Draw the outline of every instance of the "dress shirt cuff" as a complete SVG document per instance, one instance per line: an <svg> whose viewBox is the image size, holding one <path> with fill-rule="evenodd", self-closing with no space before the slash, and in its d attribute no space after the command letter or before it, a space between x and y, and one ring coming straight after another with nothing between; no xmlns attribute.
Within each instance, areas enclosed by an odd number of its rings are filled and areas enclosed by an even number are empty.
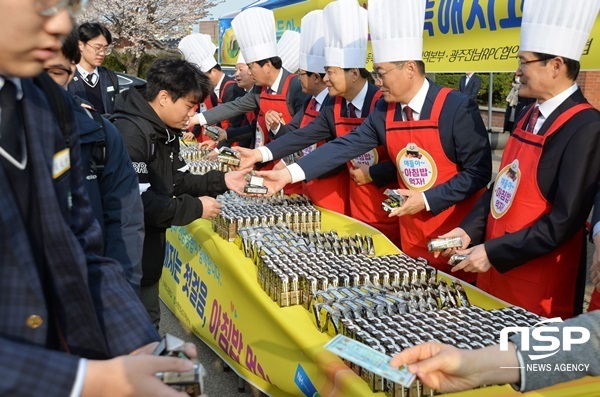
<svg viewBox="0 0 600 397"><path fill-rule="evenodd" d="M593 229L592 238L595 238L596 236L600 231L600 221L593 226Z"/></svg>
<svg viewBox="0 0 600 397"><path fill-rule="evenodd" d="M258 148L259 151L262 155L262 163L263 163L274 160L273 159L273 155L271 151L266 147L264 146L262 146Z"/></svg>
<svg viewBox="0 0 600 397"><path fill-rule="evenodd" d="M292 165L287 166L287 168L291 175L292 179L291 183L294 183L302 181L306 179L305 173L299 165L295 163L291 164Z"/></svg>
<svg viewBox="0 0 600 397"><path fill-rule="evenodd" d="M277 135L277 134L279 131L281 127L281 123L279 123L275 129L271 129L271 132L274 134L272 135Z"/></svg>
<svg viewBox="0 0 600 397"><path fill-rule="evenodd" d="M87 360L84 358L80 358L78 363L78 367L76 377L69 397L80 397L82 392L83 386L87 368Z"/></svg>
<svg viewBox="0 0 600 397"><path fill-rule="evenodd" d="M424 202L426 210L429 211L431 211L430 207L427 200L426 196L424 192L421 192Z"/></svg>
<svg viewBox="0 0 600 397"><path fill-rule="evenodd" d="M198 124L201 126L203 126L207 124L207 122L203 114L202 113L198 113L197 115L198 119Z"/></svg>
<svg viewBox="0 0 600 397"><path fill-rule="evenodd" d="M520 392L524 392L525 390L525 383L526 379L525 370L525 364L523 360L521 352L517 346L516 350L519 368L520 368L520 383L512 383L511 386L516 390Z"/></svg>

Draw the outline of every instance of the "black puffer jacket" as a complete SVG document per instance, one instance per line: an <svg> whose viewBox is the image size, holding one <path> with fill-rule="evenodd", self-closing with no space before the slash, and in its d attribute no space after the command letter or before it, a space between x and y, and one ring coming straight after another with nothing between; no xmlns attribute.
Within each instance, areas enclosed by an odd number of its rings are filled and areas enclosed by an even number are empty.
<svg viewBox="0 0 600 397"><path fill-rule="evenodd" d="M144 208L144 218L146 230L142 263L143 272L142 285L151 285L159 280L163 264L165 249L165 232L168 227L186 225L201 217L203 210L199 196L215 196L227 190L223 172L212 171L202 176L190 174L184 161L179 154L179 137L182 133L166 126L142 95L145 86L128 90L118 97L113 118L113 122L121 132L134 167L138 175Z"/></svg>

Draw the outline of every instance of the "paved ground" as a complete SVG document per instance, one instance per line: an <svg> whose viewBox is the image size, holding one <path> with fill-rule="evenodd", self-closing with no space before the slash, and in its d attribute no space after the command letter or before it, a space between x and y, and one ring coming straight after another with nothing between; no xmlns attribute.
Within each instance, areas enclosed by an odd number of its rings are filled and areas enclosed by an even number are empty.
<svg viewBox="0 0 600 397"><path fill-rule="evenodd" d="M245 390L238 393L238 376L232 371L224 372L222 360L198 338L183 328L167 307L161 304L162 316L160 326L161 333L167 332L196 344L198 348L199 358L200 362L204 365L208 373L205 383L207 388L206 393L211 397L233 397L252 396L257 397L264 396L264 394L245 383ZM500 160L501 152L500 150L493 151L494 172L497 172ZM589 279L586 288L586 301L588 304L592 289ZM593 251L593 245L588 243L588 267L591 262L591 258Z"/></svg>

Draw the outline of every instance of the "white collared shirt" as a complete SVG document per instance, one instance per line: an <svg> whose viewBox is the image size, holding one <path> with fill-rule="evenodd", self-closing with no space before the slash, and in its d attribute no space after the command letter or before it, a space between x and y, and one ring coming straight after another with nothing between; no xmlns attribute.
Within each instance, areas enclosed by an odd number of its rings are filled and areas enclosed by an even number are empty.
<svg viewBox="0 0 600 397"><path fill-rule="evenodd" d="M328 89L326 88L320 92L316 97L312 97L316 100L316 110L319 111L320 111L322 105L325 99L328 94Z"/></svg>
<svg viewBox="0 0 600 397"><path fill-rule="evenodd" d="M541 128L547 117L555 110L569 97L575 92L577 91L578 87L575 82L573 85L554 97L550 99L539 105L539 109L540 113L535 126L532 133L537 134ZM537 106L538 104L537 100L535 106Z"/></svg>
<svg viewBox="0 0 600 397"><path fill-rule="evenodd" d="M404 107L409 106L413 111L413 116L414 120L420 120L420 118L428 90L430 86L429 80L425 79L423 85L417 93L411 100L408 104L401 103L402 115L404 121L406 121L406 116L404 112Z"/></svg>
<svg viewBox="0 0 600 397"><path fill-rule="evenodd" d="M96 82L100 81L99 80L99 74L97 66L91 73L86 71L85 69L78 64L77 63L76 67L83 80L86 80L88 75L91 74L97 75L96 76Z"/></svg>
<svg viewBox="0 0 600 397"><path fill-rule="evenodd" d="M218 99L219 97L220 99L220 88L222 84L225 77L225 74L223 73L221 78L218 83L215 87L214 90L214 92Z"/></svg>
<svg viewBox="0 0 600 397"><path fill-rule="evenodd" d="M281 83L283 72L283 68L279 70L279 73L273 84L270 86L269 87L274 93L272 94L277 94L279 90L279 87Z"/></svg>
<svg viewBox="0 0 600 397"><path fill-rule="evenodd" d="M347 102L347 106L351 103L353 104L356 110L356 115L358 118L362 117L362 111L368 90L368 83L366 80L363 87L355 97L354 99L353 99L349 102Z"/></svg>

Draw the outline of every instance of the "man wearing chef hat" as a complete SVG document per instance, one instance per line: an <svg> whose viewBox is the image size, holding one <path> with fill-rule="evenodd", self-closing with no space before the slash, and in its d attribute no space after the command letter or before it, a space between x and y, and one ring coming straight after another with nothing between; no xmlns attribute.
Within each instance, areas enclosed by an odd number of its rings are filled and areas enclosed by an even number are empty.
<svg viewBox="0 0 600 397"><path fill-rule="evenodd" d="M237 86L234 79L226 75L222 72L221 67L216 61L214 55L216 48L210 36L205 34L192 34L183 38L180 42L178 48L186 60L198 66L203 73L208 77L213 91L200 107L199 111L204 111L221 103L228 102L245 95L245 91ZM238 127L242 124L243 119L243 115L239 115L227 120L222 120L219 125L226 130L229 126ZM190 123L190 127L195 124Z"/></svg>
<svg viewBox="0 0 600 397"><path fill-rule="evenodd" d="M381 89L385 101L379 101L365 122L349 134L330 142L284 170L265 175L267 183L276 191L287 183L314 177L379 145L386 145L398 170L398 180L402 188L399 193L407 197L405 204L390 215L400 217L401 249L409 255L427 258L431 264L442 270L450 271L445 259L435 257L426 250L428 241L439 236L450 225L458 225L464 218L491 177L491 153L486 130L476 105L463 95L440 87L426 79L422 54L422 39L425 9L423 0L370 0L369 5L369 19L375 64L374 78ZM404 154L411 142L422 156L418 161L405 159ZM474 281L475 275L461 274L464 279ZM403 111L409 106L412 111Z"/></svg>
<svg viewBox="0 0 600 397"><path fill-rule="evenodd" d="M315 121L276 140L266 147L260 148L251 155L255 161L268 161L274 158L279 158L321 141L346 135L365 120L371 112L381 94L376 86L368 82L369 72L365 69L366 63L368 32L368 20L367 11L362 8L356 0L338 0L327 5L323 12L325 48L324 48L326 71L325 81L329 89L329 97ZM386 212L381 208L381 202L387 198L383 192L388 188L397 188L394 172L394 166L389 157L385 146L381 145L356 155L349 159L347 166L354 178L343 180L335 180L310 196L315 202L322 204L322 199L327 201L325 208L348 214L349 206L349 215L378 229L394 243L399 245L399 230L397 220L388 217ZM313 177L321 176L331 169L317 171ZM345 191L348 192L348 207L344 207ZM361 179L354 177L355 173L367 176ZM346 183L346 189L338 183ZM331 203L335 199L340 203Z"/></svg>
<svg viewBox="0 0 600 397"><path fill-rule="evenodd" d="M295 75L282 68L282 62L277 53L274 16L272 11L258 7L252 7L243 11L234 18L232 24L242 53L255 80L256 85L252 91L232 102L226 103L209 110L197 116L200 125L214 124L222 120L243 114L259 108L254 146L258 147L263 145L270 140L265 122L265 115L268 110L275 110L283 114L285 122L289 122L295 113L301 109L305 96Z"/></svg>
<svg viewBox="0 0 600 397"><path fill-rule="evenodd" d="M521 115L503 153L501 171L518 160L517 185L510 196L506 195L504 172L499 173L492 191L484 196L465 223L448 234L463 236L463 241L477 243L486 242L466 251L470 255L455 268L479 273L477 286L502 299L546 317L570 317L581 312L585 277L584 225L593 203L600 172L600 157L597 152L600 145L600 113L589 104L575 82L579 71L579 61L600 8L599 0L556 0L551 8L542 0L527 0L524 4L517 74L521 82L520 95L537 99Z"/></svg>

